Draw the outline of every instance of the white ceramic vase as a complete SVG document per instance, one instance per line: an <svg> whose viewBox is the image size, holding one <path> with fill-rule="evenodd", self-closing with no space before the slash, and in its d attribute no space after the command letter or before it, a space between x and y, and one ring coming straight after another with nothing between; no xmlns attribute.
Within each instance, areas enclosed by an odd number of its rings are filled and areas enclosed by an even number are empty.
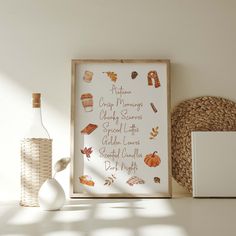
<svg viewBox="0 0 236 236"><path fill-rule="evenodd" d="M56 179L52 178L48 178L41 187L38 194L38 199L40 207L44 210L49 210L47 211L54 210L58 210L63 207L63 206L65 202L65 193L63 189Z"/></svg>

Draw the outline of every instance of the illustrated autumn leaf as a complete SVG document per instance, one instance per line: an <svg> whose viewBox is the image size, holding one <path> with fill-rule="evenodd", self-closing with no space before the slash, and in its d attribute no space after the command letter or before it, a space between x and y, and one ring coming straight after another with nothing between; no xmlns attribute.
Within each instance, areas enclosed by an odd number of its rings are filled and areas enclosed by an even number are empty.
<svg viewBox="0 0 236 236"><path fill-rule="evenodd" d="M86 156L88 159L89 161L89 158L92 156L90 156L92 153L93 152L92 147L87 148L86 146L84 149L81 149L81 153L85 155L86 155Z"/></svg>
<svg viewBox="0 0 236 236"><path fill-rule="evenodd" d="M150 139L154 139L158 134L158 131L159 127L158 126L154 128L153 127L151 132L150 135Z"/></svg>
<svg viewBox="0 0 236 236"><path fill-rule="evenodd" d="M109 186L113 184L116 178L113 174L112 175L105 178L105 183L103 184Z"/></svg>
<svg viewBox="0 0 236 236"><path fill-rule="evenodd" d="M107 72L102 72L104 73L114 82L116 82L117 78L117 74L114 72L109 71Z"/></svg>

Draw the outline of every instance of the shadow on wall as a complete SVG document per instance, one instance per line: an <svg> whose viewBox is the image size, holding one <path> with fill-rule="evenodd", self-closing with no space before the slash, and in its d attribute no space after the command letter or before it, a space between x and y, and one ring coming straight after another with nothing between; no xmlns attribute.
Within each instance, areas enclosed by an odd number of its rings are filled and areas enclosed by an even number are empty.
<svg viewBox="0 0 236 236"><path fill-rule="evenodd" d="M0 187L2 191L0 195L0 200L10 199L11 200L19 198L20 182L20 141L24 136L26 130L27 130L31 117L31 93L37 91L42 92L42 98L43 120L45 125L48 129L53 140L53 157L69 156L70 106L70 62L63 61L63 65L59 67L58 71L55 71L52 77L52 68L50 68L51 72L45 71L45 74L35 71L35 77L29 75L25 67L19 62L19 65L13 64L6 65L2 68L0 64L0 107L2 111L0 118L0 131L1 155L4 159L4 164L0 168ZM63 73L68 70L67 80L63 78ZM35 68L33 70L28 64L30 74L31 74ZM64 181L66 187L68 181ZM16 67L13 70L10 66ZM61 176L65 176L64 172Z"/></svg>
<svg viewBox="0 0 236 236"><path fill-rule="evenodd" d="M1 86L3 90L5 82L8 86L4 89L9 93L7 94L13 104L15 100L16 101L21 99L22 102L22 107L26 105L30 108L31 100L31 96L32 92L38 92L42 93L42 99L43 107L48 106L51 110L55 111L61 116L66 118L70 116L70 101L71 69L70 60L64 60L60 62L57 70L53 69L55 66L54 62L49 62L51 63L51 67L45 64L41 65L35 65L31 68L29 63L27 70L19 64L14 70L10 69L6 71L3 68L1 72L5 74L0 75L2 81ZM22 100L22 96L26 102L24 104ZM37 67L37 71L35 71ZM14 90L14 94L12 93Z"/></svg>

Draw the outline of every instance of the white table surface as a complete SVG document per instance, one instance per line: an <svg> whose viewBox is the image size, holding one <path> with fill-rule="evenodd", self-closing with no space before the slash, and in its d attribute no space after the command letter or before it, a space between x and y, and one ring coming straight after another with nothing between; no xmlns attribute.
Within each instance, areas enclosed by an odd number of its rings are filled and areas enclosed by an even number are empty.
<svg viewBox="0 0 236 236"><path fill-rule="evenodd" d="M0 202L0 235L22 236L35 235L54 236L59 236L63 235L68 236L111 236L115 235L120 236L167 236L205 236L220 236L224 235L231 236L236 236L236 199L193 199L190 197L180 197L182 198L164 199L110 199L88 200L78 200L68 201L62 210L53 212L42 211L38 208L27 208L19 207L17 202Z"/></svg>

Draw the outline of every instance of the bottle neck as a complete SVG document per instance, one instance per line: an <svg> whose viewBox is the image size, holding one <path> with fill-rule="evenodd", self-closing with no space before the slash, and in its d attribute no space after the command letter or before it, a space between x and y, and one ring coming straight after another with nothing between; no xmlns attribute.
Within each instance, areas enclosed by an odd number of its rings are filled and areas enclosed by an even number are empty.
<svg viewBox="0 0 236 236"><path fill-rule="evenodd" d="M33 107L32 110L32 121L34 124L43 125L42 119L41 108L42 107L36 107L38 108Z"/></svg>
<svg viewBox="0 0 236 236"><path fill-rule="evenodd" d="M29 127L24 137L27 138L45 138L49 139L50 137L50 136L47 130L43 124L42 120L41 109L40 107L33 107L32 110L31 122L29 125Z"/></svg>

